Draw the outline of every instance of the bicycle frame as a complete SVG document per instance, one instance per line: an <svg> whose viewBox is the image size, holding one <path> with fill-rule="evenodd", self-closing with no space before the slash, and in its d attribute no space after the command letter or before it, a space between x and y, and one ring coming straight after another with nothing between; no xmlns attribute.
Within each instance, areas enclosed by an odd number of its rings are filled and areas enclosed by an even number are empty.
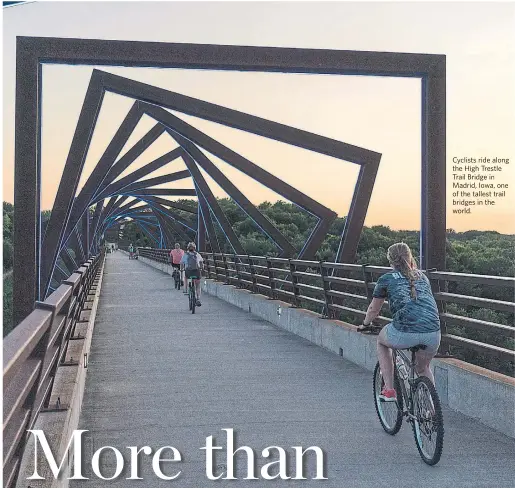
<svg viewBox="0 0 515 489"><path fill-rule="evenodd" d="M394 348L392 356L394 365L394 370L397 374L401 388L404 403L403 416L407 417L409 421L416 419L416 417L413 413L413 402L412 389L415 381L418 377L415 368L415 352L412 352L412 358L409 359L408 355L401 350L395 350ZM404 380L401 377L396 362L397 355L401 357L408 371L408 378Z"/></svg>

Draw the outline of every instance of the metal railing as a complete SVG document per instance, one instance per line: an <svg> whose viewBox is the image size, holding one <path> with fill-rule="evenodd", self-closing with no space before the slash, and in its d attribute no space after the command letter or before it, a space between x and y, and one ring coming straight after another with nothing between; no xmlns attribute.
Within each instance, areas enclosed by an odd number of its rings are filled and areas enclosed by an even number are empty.
<svg viewBox="0 0 515 489"><path fill-rule="evenodd" d="M58 397L56 405L49 405L53 384L58 367L62 365L78 365L80 359L65 359L68 342L85 338L76 334L76 325L87 321L83 313L91 309L89 296L96 288L105 256L104 251L89 260L73 273L44 301L36 303L35 309L5 337L3 354L4 410L3 437L4 455L3 469L4 477L4 487L10 487L15 483L27 439L27 430L32 428L40 412L47 410L65 410L68 406L62 406Z"/></svg>
<svg viewBox="0 0 515 489"><path fill-rule="evenodd" d="M207 277L242 288L248 289L253 293L261 293L272 299L280 299L296 307L304 307L321 311L324 318L336 318L343 314L362 320L366 314L365 310L371 300L376 277L392 270L388 267L311 261L237 254L203 253ZM509 288L511 292L515 292L515 278L457 273L430 270L424 272L430 280L439 309L442 332L441 353L446 354L449 344L469 350L473 350L511 364L515 364L515 350L453 334L448 331L450 326L458 326L467 331L481 331L508 338L515 338L515 327L494 322L476 319L447 312L447 304L473 306L515 315L515 303L446 292L448 282L476 284ZM169 263L169 249L139 248L139 255L160 262ZM392 321L387 316L379 316L376 321L381 325ZM384 303L383 312L389 313L388 302Z"/></svg>

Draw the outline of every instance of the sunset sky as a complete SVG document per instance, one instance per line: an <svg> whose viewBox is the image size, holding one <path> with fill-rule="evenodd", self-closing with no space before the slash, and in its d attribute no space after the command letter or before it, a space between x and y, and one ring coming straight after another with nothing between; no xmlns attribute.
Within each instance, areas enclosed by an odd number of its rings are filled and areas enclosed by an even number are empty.
<svg viewBox="0 0 515 489"><path fill-rule="evenodd" d="M3 200L13 202L14 154L15 43L17 35L312 48L388 51L443 54L447 55L447 227L462 231L473 229L515 233L515 23L515 3L478 3L258 2L37 2L3 10L4 71L3 76L4 119L3 137ZM320 134L382 153L382 159L366 221L367 225L384 224L396 229L420 229L420 125L421 109L420 79L162 69L98 67L103 70ZM343 216L347 214L358 171L358 166L189 116L177 115ZM91 73L92 66L45 65L43 71L43 176L42 209L51 208ZM505 198L492 207L478 208L463 217L452 213L452 157L485 157L511 158L498 182L511 183ZM132 100L116 95L106 94L80 184L85 181L132 104ZM277 200L277 195L213 156L212 160L255 203ZM130 168L131 172L176 147L170 137L162 136ZM122 153L152 127L153 121L145 116ZM175 161L149 177L185 169L183 162ZM192 188L190 179L164 186ZM215 195L225 195L207 176Z"/></svg>

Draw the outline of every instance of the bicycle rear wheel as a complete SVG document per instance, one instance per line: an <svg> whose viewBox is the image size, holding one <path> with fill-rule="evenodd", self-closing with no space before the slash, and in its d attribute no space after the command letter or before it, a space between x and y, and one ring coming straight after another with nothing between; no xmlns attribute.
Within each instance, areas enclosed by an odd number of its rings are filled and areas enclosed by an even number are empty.
<svg viewBox="0 0 515 489"><path fill-rule="evenodd" d="M374 402L377 414L384 430L390 435L394 435L401 429L403 414L403 406L401 386L397 374L396 370L394 370L394 384L397 395L397 402L388 402L382 401L379 397L384 386L384 381L380 369L379 362L375 366L373 381Z"/></svg>
<svg viewBox="0 0 515 489"><path fill-rule="evenodd" d="M196 302L196 298L195 289L194 285L190 285L190 309L192 312L192 314L195 314Z"/></svg>
<svg viewBox="0 0 515 489"><path fill-rule="evenodd" d="M412 424L416 444L420 455L424 462L429 465L435 465L440 460L443 448L444 429L443 424L443 417L439 397L433 384L427 377L422 376L416 380L413 389L413 414L415 417Z"/></svg>

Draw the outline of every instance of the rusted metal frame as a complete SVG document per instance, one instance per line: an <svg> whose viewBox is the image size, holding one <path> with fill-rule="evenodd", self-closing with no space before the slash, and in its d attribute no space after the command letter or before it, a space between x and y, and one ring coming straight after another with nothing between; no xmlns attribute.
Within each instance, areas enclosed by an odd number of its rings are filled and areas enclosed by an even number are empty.
<svg viewBox="0 0 515 489"><path fill-rule="evenodd" d="M174 220L179 224L183 226L189 230L195 233L197 231L198 223L193 221L190 221L171 210L166 208L159 202L155 200L151 197L143 197L139 199L145 202L152 208L158 209L160 211L168 217Z"/></svg>
<svg viewBox="0 0 515 489"><path fill-rule="evenodd" d="M103 227L102 226L107 218L115 208L119 208L130 196L120 196L118 197L111 197L107 205L103 209L99 218L99 227Z"/></svg>
<svg viewBox="0 0 515 489"><path fill-rule="evenodd" d="M61 249L66 228L82 171L105 92L102 86L102 74L93 72L87 91L68 155L45 234L42 247L41 273L40 286L37 291L38 297L46 296L55 264Z"/></svg>
<svg viewBox="0 0 515 489"><path fill-rule="evenodd" d="M444 270L445 244L445 195L441 194L445 186L445 57L419 54L318 50L305 50L282 48L174 44L72 39L17 37L16 153L16 186L19 190L15 196L15 222L23 222L24 230L15 233L15 247L18 251L18 259L15 273L24 283L15 288L14 296L22 298L24 289L35 290L37 270L39 215L39 183L40 167L38 155L39 143L38 105L40 62L125 65L217 69L248 71L275 71L303 73L361 74L389 76L411 76L426 79L422 86L423 118L423 163L427 162L425 170L429 177L435 172L439 174L438 182L428 188L422 217L436 215L433 211L437 208L443 213L439 222L436 217L422 233L422 250L430 249L430 255L421 262L436 260L423 268L435 266ZM20 300L17 312L25 307L25 316L32 308L34 294L30 291L23 304ZM36 244L22 251L24 243L28 241ZM430 231L436 232L439 236L429 237ZM429 239L433 239L434 247L427 244ZM24 262L27 273L22 273Z"/></svg>
<svg viewBox="0 0 515 489"><path fill-rule="evenodd" d="M121 178L117 181L109 184L101 191L96 193L95 200L105 198L109 196L117 194L121 190L133 184L145 176L156 171L167 164L172 162L181 155L182 151L178 148L176 148L149 163L126 176Z"/></svg>
<svg viewBox="0 0 515 489"><path fill-rule="evenodd" d="M54 277L58 282L62 282L61 281L69 276L71 272L67 272L58 264L60 263L56 263L56 266L54 270Z"/></svg>
<svg viewBox="0 0 515 489"><path fill-rule="evenodd" d="M176 188L178 189L139 189L126 194L136 197L151 196L155 195L170 196L196 196L195 189L191 188L187 189Z"/></svg>
<svg viewBox="0 0 515 489"><path fill-rule="evenodd" d="M345 223L336 257L336 262L351 263L355 260L356 254L374 185L381 157L380 154L370 156L367 164L361 166L355 187L348 215Z"/></svg>
<svg viewBox="0 0 515 489"><path fill-rule="evenodd" d="M420 76L422 80L423 112L422 124L423 140L422 163L423 197L422 213L423 213L421 237L421 262L423 267L427 269L427 259L433 266L435 259L440 265L446 254L441 252L440 257L430 248L436 244L433 234L445 240L445 228L440 224L445 221L445 205L435 205L428 196L445 201L442 189L445 184L445 58L433 56L430 60L431 64L427 66L424 74L412 72L411 76ZM164 90L159 93L146 84L139 84L137 97L149 102L244 130L245 122L252 122L262 130L264 120L258 121L259 118L242 121L241 113L228 113L228 109L217 106L211 107L205 102L199 107L198 100L176 94L167 97ZM343 260L351 254L355 240L359 239L353 231L353 227L359 227L360 218L347 220L349 232L343 236L339 252ZM270 134L270 125L263 131L249 130L257 134L317 151L317 149L291 141L284 140L277 136L280 132L280 127L275 127L275 134ZM127 92L127 87L120 88L122 84L117 79L118 86L115 93L136 96ZM353 155L342 159L362 164L357 156ZM325 149L318 152L338 157L334 152ZM430 207L437 208L437 216L433 216L429 211ZM360 200L365 200L365 207L368 207L369 196L364 195ZM433 172L438 165L438 178L433 178ZM358 216L364 212L361 208L355 211ZM107 83L113 84L112 77ZM400 74L392 72L392 77ZM215 114L211 113L210 108L215 110ZM443 143L440 148L438 142ZM431 159L431 166L427 163ZM438 250L443 251L439 245Z"/></svg>
<svg viewBox="0 0 515 489"><path fill-rule="evenodd" d="M85 254L85 258L89 260L90 252L90 213L88 207L82 216L81 237L82 238L81 243Z"/></svg>
<svg viewBox="0 0 515 489"><path fill-rule="evenodd" d="M92 200L94 201L106 188L109 185L118 177L162 135L164 131L164 127L159 123L155 125L136 143L115 163L111 166L102 181L98 186Z"/></svg>
<svg viewBox="0 0 515 489"><path fill-rule="evenodd" d="M206 238L206 226L202 214L200 206L197 203L197 223L196 244L198 252L207 251ZM197 194L197 200L199 194L196 185L195 187Z"/></svg>
<svg viewBox="0 0 515 489"><path fill-rule="evenodd" d="M157 211L155 215L159 223L159 228L161 235L164 240L164 244L165 248L171 247L174 240L173 234L170 231L167 225L167 221L164 216ZM172 226L173 230L177 232L177 226Z"/></svg>
<svg viewBox="0 0 515 489"><path fill-rule="evenodd" d="M190 177L189 171L185 170L152 178L138 181L126 186L121 189L116 191L115 193L121 193L125 194L136 193L140 190L145 189L150 189L152 187L166 183L169 183Z"/></svg>
<svg viewBox="0 0 515 489"><path fill-rule="evenodd" d="M380 154L367 150L292 128L287 135L282 126L286 141L276 136L265 136L355 163L362 166L354 194L353 201L347 220L348 232L342 234L339 252L341 256L346 258L355 256L356 251L369 202L377 169L375 163L379 164ZM281 194L271 183L272 177L282 187L284 196L285 183L269 174L266 182L260 181L254 174L235 165L222 155L200 143L195 139L195 135L205 136L178 118L161 108L154 105L144 106L145 112L160 121L170 126L170 120L174 121L173 129L239 169L270 188ZM318 216L320 220L301 252L301 256L312 258L322 242L331 224L336 217L336 213L325 209L320 212L322 206L316 202L319 212L314 211L313 206L303 208ZM184 105L194 107L201 106L204 115L195 115L213 120L209 117L204 117L206 113L215 113L215 118L225 113L224 125L232 125L227 123L228 114L241 118L246 117L250 120L255 120L259 118L190 98L183 99L181 95L169 92L171 98L176 98L173 108L182 112L191 113L184 109ZM147 92L153 92L148 96L157 97L161 105L165 105L166 94L165 90L157 94L149 89L154 88L146 85ZM116 92L122 84L124 90L132 81L118 77L117 81L118 85ZM306 146L305 141L298 138L310 139L315 143L313 147ZM260 119L261 125L278 124L271 121ZM317 138L325 139L325 148L320 148L320 142ZM367 173L362 169L367 166L373 167ZM251 128L246 128L250 132L262 135ZM138 89L145 91L144 84L140 84ZM297 200L289 198L291 201L302 207ZM332 147L332 151L327 152L327 147ZM281 254L288 255L287 250ZM186 126L188 132L183 132ZM370 179L371 174L374 178Z"/></svg>
<svg viewBox="0 0 515 489"><path fill-rule="evenodd" d="M172 116L171 121L167 121L167 132L180 146L190 154L197 164L207 172L211 177L262 231L283 253L292 256L296 253L295 249L287 239L280 232L250 201L195 145L178 132L175 131L173 120L174 116ZM173 115L162 109L161 115L162 121L168 119L166 115Z"/></svg>
<svg viewBox="0 0 515 489"><path fill-rule="evenodd" d="M69 235L88 206L95 202L93 197L104 180L108 172L114 163L143 115L139 102L134 103L119 127L99 161L86 181L79 194L73 203L68 223L66 227L65 238Z"/></svg>
<svg viewBox="0 0 515 489"><path fill-rule="evenodd" d="M138 219L138 224L144 233L146 234L159 245L160 241L143 223L142 221ZM162 232L162 227L160 226L158 226L159 231Z"/></svg>
<svg viewBox="0 0 515 489"><path fill-rule="evenodd" d="M96 239L95 238L100 216L104 207L105 199L102 199L96 203L96 204L91 224L91 238L90 251L97 253Z"/></svg>
<svg viewBox="0 0 515 489"><path fill-rule="evenodd" d="M130 209L133 211L139 210L148 206L134 207L134 206L143 202L138 198L134 198L136 199L124 205L119 207L115 205L113 209L109 213L109 214L104 217L104 226L117 215L121 215ZM125 196L128 198L131 196Z"/></svg>
<svg viewBox="0 0 515 489"><path fill-rule="evenodd" d="M141 104L147 114L166 125L174 131L197 144L237 169L250 176L262 184L286 198L323 221L323 224L318 226L319 232L312 234L309 241L307 251L311 253L312 249L317 249L325 236L321 234L322 229L329 228L336 215L335 213L261 168L195 128L161 108L153 105ZM285 247L284 255L289 253L289 248ZM370 153L377 154L364 149L365 154ZM293 128L288 128L292 131L301 131ZM254 117L247 114L242 114L250 117ZM249 216L255 221L254 216ZM323 138L322 136L312 135L318 137Z"/></svg>
<svg viewBox="0 0 515 489"><path fill-rule="evenodd" d="M152 208L157 218L159 214L165 217L166 219L165 223L169 225L176 233L184 239L188 240L191 238L180 228L179 224L183 226L188 230L194 233L197 231L195 229L185 224L183 219L179 216L171 211L170 211L159 204L154 202L149 204L151 208Z"/></svg>
<svg viewBox="0 0 515 489"><path fill-rule="evenodd" d="M41 126L40 122L41 112L41 89L42 67L39 61L39 56L32 43L20 41L18 36L16 48L16 85L15 108L15 133L14 202L14 214L13 245L16 252L13 257L13 324L17 324L30 314L38 297L40 277L41 227L40 203L41 199Z"/></svg>
<svg viewBox="0 0 515 489"><path fill-rule="evenodd" d="M78 266L73 259L69 252L69 248L65 246L61 252L60 256L67 268L70 273L71 274Z"/></svg>
<svg viewBox="0 0 515 489"><path fill-rule="evenodd" d="M150 198L154 201L161 204L162 205L187 212L193 214L197 214L198 208L188 206L178 202L174 201L170 201L157 196L152 196L154 197L147 197Z"/></svg>
<svg viewBox="0 0 515 489"><path fill-rule="evenodd" d="M80 234L77 228L75 226L74 231L76 245L81 256L81 260L79 261L83 262L86 260L86 256L82 247L82 242Z"/></svg>
<svg viewBox="0 0 515 489"><path fill-rule="evenodd" d="M200 219L204 224L206 233L209 240L210 245L212 253L219 253L221 249L211 216L211 213L207 202L201 191L198 188L196 184L195 185L197 190L198 202L198 211L200 215L201 219Z"/></svg>
<svg viewBox="0 0 515 489"><path fill-rule="evenodd" d="M186 152L183 157L183 159L195 183L195 186L207 203L207 205L212 211L216 219L234 251L238 253L244 253L244 249L235 233L223 211L220 207L210 188L205 180L192 157Z"/></svg>
<svg viewBox="0 0 515 489"><path fill-rule="evenodd" d="M306 241L302 249L298 255L298 259L314 259L316 252L320 247L337 215L337 214L331 211L331 214L319 219L312 232ZM285 255L281 255L281 257L288 257Z"/></svg>

